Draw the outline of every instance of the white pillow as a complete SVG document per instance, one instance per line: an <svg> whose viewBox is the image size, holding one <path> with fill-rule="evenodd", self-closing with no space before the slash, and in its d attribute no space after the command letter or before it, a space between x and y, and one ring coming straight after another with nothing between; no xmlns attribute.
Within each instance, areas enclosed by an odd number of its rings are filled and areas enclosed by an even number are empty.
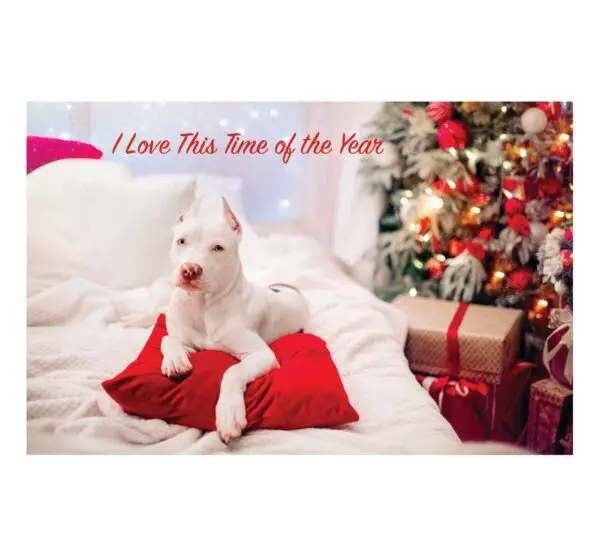
<svg viewBox="0 0 600 557"><path fill-rule="evenodd" d="M27 176L28 209L28 295L32 295L59 282L75 277L83 278L114 289L126 289L150 284L159 277L170 274L169 249L173 225L181 212L191 204L194 198L194 176L166 177L157 176L133 179L128 169L112 162L91 160L64 160L44 166Z"/></svg>

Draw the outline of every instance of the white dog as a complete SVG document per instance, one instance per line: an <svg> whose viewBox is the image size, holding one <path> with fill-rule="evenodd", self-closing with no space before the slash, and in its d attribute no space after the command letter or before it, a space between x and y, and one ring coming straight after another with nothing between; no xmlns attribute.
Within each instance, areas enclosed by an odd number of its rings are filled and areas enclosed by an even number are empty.
<svg viewBox="0 0 600 557"><path fill-rule="evenodd" d="M204 198L195 202L180 218L174 229L171 257L174 264L174 289L166 316L168 335L163 338L161 348L163 356L162 373L170 377L182 376L191 370L188 352L206 349L223 350L241 361L227 370L223 378L216 408L216 425L219 436L225 443L239 436L246 425L244 393L248 383L279 365L268 344L285 335L299 332L307 326L308 308L306 301L296 289L282 285L260 286L252 284L245 279L238 250L242 234L240 223L224 199Z"/></svg>

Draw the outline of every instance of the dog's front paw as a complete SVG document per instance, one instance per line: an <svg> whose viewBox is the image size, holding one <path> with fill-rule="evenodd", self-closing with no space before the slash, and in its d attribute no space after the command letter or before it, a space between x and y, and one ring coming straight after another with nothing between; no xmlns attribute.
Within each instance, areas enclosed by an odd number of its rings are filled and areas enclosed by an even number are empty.
<svg viewBox="0 0 600 557"><path fill-rule="evenodd" d="M188 354L182 346L182 348L170 349L168 353L164 355L161 367L162 374L168 377L178 377L189 373L192 367Z"/></svg>
<svg viewBox="0 0 600 557"><path fill-rule="evenodd" d="M227 442L240 436L243 429L247 426L245 404L242 390L232 389L223 390L222 388L216 407L216 429L222 441Z"/></svg>

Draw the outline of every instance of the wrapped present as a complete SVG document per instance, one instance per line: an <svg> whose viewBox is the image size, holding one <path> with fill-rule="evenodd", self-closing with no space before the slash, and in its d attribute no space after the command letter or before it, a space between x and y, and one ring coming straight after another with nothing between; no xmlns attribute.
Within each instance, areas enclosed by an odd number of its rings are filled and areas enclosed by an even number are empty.
<svg viewBox="0 0 600 557"><path fill-rule="evenodd" d="M489 386L482 382L474 382L462 379L454 379L447 376L439 377L416 373L417 380L429 393L437 403L443 416L448 420L462 441L471 441L494 440L520 444L524 442L527 425L527 412L529 388L532 382L537 380L543 372L539 366L524 362L517 362L506 375L501 386Z"/></svg>
<svg viewBox="0 0 600 557"><path fill-rule="evenodd" d="M572 409L573 391L567 387L550 378L539 381L533 384L530 390L529 413L527 432L527 448L533 452L544 454L552 454L561 453L572 454Z"/></svg>
<svg viewBox="0 0 600 557"><path fill-rule="evenodd" d="M407 314L409 328L406 346L406 354L412 370L430 375L448 376L491 385L499 385L502 381L503 377L515 364L519 349L523 313L518 310L418 297L400 296L392 303Z"/></svg>

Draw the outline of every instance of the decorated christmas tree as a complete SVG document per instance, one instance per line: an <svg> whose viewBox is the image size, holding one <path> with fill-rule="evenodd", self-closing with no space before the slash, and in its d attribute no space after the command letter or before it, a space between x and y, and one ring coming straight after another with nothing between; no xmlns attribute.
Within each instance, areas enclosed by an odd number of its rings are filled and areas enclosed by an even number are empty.
<svg viewBox="0 0 600 557"><path fill-rule="evenodd" d="M376 294L389 301L400 294L435 297L524 309L527 316L526 337L536 349L543 345L551 309L565 304L572 305L572 175L572 104L565 102L434 102L430 103L385 103L371 124L372 135L386 141L383 154L365 160L361 172L369 187L385 191L386 209L381 217L375 281Z"/></svg>

